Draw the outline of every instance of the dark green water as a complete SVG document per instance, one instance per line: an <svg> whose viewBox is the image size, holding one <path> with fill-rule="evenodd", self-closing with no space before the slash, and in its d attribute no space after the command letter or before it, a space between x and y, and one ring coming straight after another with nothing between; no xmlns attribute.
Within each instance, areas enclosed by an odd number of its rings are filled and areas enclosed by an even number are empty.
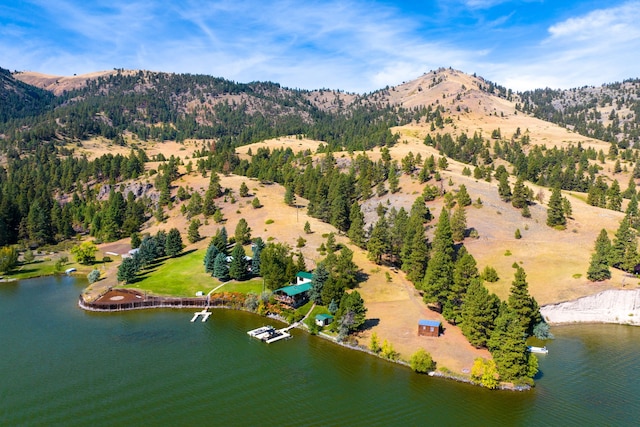
<svg viewBox="0 0 640 427"><path fill-rule="evenodd" d="M77 297L85 283L66 277L33 280L0 285L0 425L94 425L281 425L483 425L608 425L631 426L640 423L640 328L606 325L553 328L557 339L546 343L551 354L540 358L541 377L533 391L522 393L489 391L465 384L413 374L410 370L328 342L294 329L294 339L269 345L248 338L246 331L265 324L265 319L250 314L217 309L207 323L189 323L193 311L142 311L114 314L87 313L77 308Z"/></svg>

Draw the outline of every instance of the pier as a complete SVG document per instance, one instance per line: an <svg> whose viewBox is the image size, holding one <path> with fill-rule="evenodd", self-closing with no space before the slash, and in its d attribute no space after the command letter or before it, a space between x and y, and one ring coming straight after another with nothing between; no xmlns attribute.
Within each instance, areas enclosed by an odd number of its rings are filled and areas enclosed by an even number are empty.
<svg viewBox="0 0 640 427"><path fill-rule="evenodd" d="M191 320L191 322L195 322L198 318L200 316L202 316L201 322L206 322L212 313L210 312L205 308L205 309L199 312L196 312Z"/></svg>

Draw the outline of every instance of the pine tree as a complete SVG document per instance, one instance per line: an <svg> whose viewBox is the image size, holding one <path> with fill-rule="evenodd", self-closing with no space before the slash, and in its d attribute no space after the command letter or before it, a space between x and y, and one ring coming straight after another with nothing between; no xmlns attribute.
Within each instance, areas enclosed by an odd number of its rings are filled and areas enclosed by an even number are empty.
<svg viewBox="0 0 640 427"><path fill-rule="evenodd" d="M204 260L205 272L208 273L213 273L214 270L215 260L219 252L216 246L210 243L205 254Z"/></svg>
<svg viewBox="0 0 640 427"><path fill-rule="evenodd" d="M398 170L396 162L394 161L395 162L391 162L389 169L389 175L388 179L389 183L389 191L393 194L394 194L399 191L399 183Z"/></svg>
<svg viewBox="0 0 640 427"><path fill-rule="evenodd" d="M237 242L232 251L231 256L231 261L229 264L228 274L231 279L240 280L245 280L248 275L248 262L245 257L246 255L243 248L241 244L238 243Z"/></svg>
<svg viewBox="0 0 640 427"><path fill-rule="evenodd" d="M195 218L191 220L188 230L187 238L190 243L194 243L200 240L201 238L199 231L199 229L201 225L200 220L196 218Z"/></svg>
<svg viewBox="0 0 640 427"><path fill-rule="evenodd" d="M452 234L449 219L449 212L443 208L441 212L435 232L431 255L423 281L422 287L424 291L424 296L425 302L438 302L441 306L445 304L449 296L450 287L453 280L454 260L454 251Z"/></svg>
<svg viewBox="0 0 640 427"><path fill-rule="evenodd" d="M630 227L636 229L640 228L640 216L638 206L638 202L637 195L634 194L630 199L625 212L625 215L628 219Z"/></svg>
<svg viewBox="0 0 640 427"><path fill-rule="evenodd" d="M284 198L284 202L289 206L294 206L296 198L294 193L293 186L289 184L286 188Z"/></svg>
<svg viewBox="0 0 640 427"><path fill-rule="evenodd" d="M495 321L495 325L488 342L488 347L496 364L497 369L502 381L521 381L530 383L536 372L531 373L529 357L536 358L528 353L524 337L525 331L517 314L507 306L503 305L498 316Z"/></svg>
<svg viewBox="0 0 640 427"><path fill-rule="evenodd" d="M249 194L249 189L245 182L243 181L239 189L239 195L242 197L247 197Z"/></svg>
<svg viewBox="0 0 640 427"><path fill-rule="evenodd" d="M522 179L523 178L518 178L513 188L513 194L511 200L512 206L519 209L525 208L523 207L527 205L527 190Z"/></svg>
<svg viewBox="0 0 640 427"><path fill-rule="evenodd" d="M457 196L457 200L459 205L464 207L468 206L472 204L472 201L470 196L464 184L460 185L459 190Z"/></svg>
<svg viewBox="0 0 640 427"><path fill-rule="evenodd" d="M340 305L336 314L337 321L340 322L340 321L348 318L347 326L350 332L356 330L362 326L365 322L367 309L361 296L358 291L353 291L350 293L344 293L341 299Z"/></svg>
<svg viewBox="0 0 640 427"><path fill-rule="evenodd" d="M511 200L512 194L508 179L508 174L500 174L498 189L499 196L503 201L508 202Z"/></svg>
<svg viewBox="0 0 640 427"><path fill-rule="evenodd" d="M252 247L252 252L251 271L254 276L260 276L261 274L260 268L261 264L261 253L265 246L265 244L261 237L257 237L253 242Z"/></svg>
<svg viewBox="0 0 640 427"><path fill-rule="evenodd" d="M466 233L467 224L466 221L466 213L464 208L462 205L458 204L451 219L451 227L452 237L454 242L460 242L464 240Z"/></svg>
<svg viewBox="0 0 640 427"><path fill-rule="evenodd" d="M498 313L498 308L500 303L498 297L494 294L490 294L480 280L472 280L469 286L463 303L461 307L461 312L462 322L460 326L462 332L470 343L477 348L486 347L494 325L494 321Z"/></svg>
<svg viewBox="0 0 640 427"><path fill-rule="evenodd" d="M240 218L236 226L234 235L235 237L236 244L244 245L250 243L251 239L251 229L248 225L247 221L243 218Z"/></svg>
<svg viewBox="0 0 640 427"><path fill-rule="evenodd" d="M213 276L222 281L226 281L228 278L229 271L227 262L226 258L228 257L224 253L220 252L216 256L214 264Z"/></svg>
<svg viewBox="0 0 640 427"><path fill-rule="evenodd" d="M619 184L617 180L614 180L607 192L607 208L612 210L619 211L621 210L622 202L622 197Z"/></svg>
<svg viewBox="0 0 640 427"><path fill-rule="evenodd" d="M622 268L622 264L624 263L627 251L630 246L636 239L634 230L630 228L629 222L629 218L625 216L622 220L618 229L616 232L609 255L610 255L609 265L618 268Z"/></svg>
<svg viewBox="0 0 640 427"><path fill-rule="evenodd" d="M228 240L226 228L223 226L216 231L216 234L212 238L211 243L217 247L218 251L224 253L225 255L227 254Z"/></svg>
<svg viewBox="0 0 640 427"><path fill-rule="evenodd" d="M132 257L127 257L129 258L124 258L118 269L117 276L117 280L121 282L125 282L127 284L131 282L135 278L138 268L136 260Z"/></svg>
<svg viewBox="0 0 640 427"><path fill-rule="evenodd" d="M454 324L460 323L463 319L461 313L461 307L466 296L467 291L472 281L477 280L479 276L476 262L473 256L462 246L458 253L454 266L453 279L447 301L443 310L443 315L446 319Z"/></svg>
<svg viewBox="0 0 640 427"><path fill-rule="evenodd" d="M174 257L182 251L183 245L182 239L179 231L176 227L169 230L167 235L165 249L166 254L170 257Z"/></svg>
<svg viewBox="0 0 640 427"><path fill-rule="evenodd" d="M592 255L590 264L588 269L587 276L588 280L593 281L599 281L606 280L611 278L611 274L608 263L610 257L611 243L608 237L606 230L602 229L595 243L595 251Z"/></svg>
<svg viewBox="0 0 640 427"><path fill-rule="evenodd" d="M526 280L526 274L523 268L518 266L516 270L515 277L511 287L508 302L510 308L516 315L520 321L522 327L527 335L531 335L534 326L541 321L541 316L539 310L539 306L535 299L529 293L528 288L528 284Z"/></svg>
<svg viewBox="0 0 640 427"><path fill-rule="evenodd" d="M309 292L309 299L317 304L322 304L322 291L325 284L329 277L329 273L326 268L323 262L320 262L317 266L315 270L313 271L311 288Z"/></svg>
<svg viewBox="0 0 640 427"><path fill-rule="evenodd" d="M385 216L381 215L372 230L371 235L368 242L367 242L368 258L377 264L381 264L384 256L390 251L390 244L389 227Z"/></svg>
<svg viewBox="0 0 640 427"><path fill-rule="evenodd" d="M560 190L558 187L553 189L552 194L549 200L548 208L547 213L547 225L551 227L558 228L564 228L566 225L566 220L563 209L562 204L562 198Z"/></svg>

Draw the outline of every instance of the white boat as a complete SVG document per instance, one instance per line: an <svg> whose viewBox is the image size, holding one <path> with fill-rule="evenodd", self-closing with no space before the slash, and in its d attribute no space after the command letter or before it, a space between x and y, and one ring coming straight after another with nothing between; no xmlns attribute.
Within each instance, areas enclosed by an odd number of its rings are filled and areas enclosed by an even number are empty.
<svg viewBox="0 0 640 427"><path fill-rule="evenodd" d="M528 351L532 353L545 354L549 353L548 352L548 350L545 345L544 347L528 346Z"/></svg>
<svg viewBox="0 0 640 427"><path fill-rule="evenodd" d="M279 340L291 338L291 334L284 329L279 329L281 330L274 330L270 332L265 336L261 338L261 340L267 343L271 343Z"/></svg>

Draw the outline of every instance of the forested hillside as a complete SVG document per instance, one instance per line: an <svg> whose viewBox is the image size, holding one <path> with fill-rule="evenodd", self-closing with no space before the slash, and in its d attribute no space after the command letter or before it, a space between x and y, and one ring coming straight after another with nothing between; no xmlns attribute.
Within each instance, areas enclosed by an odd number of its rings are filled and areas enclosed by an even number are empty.
<svg viewBox="0 0 640 427"><path fill-rule="evenodd" d="M567 127L583 135L610 142L614 142L621 148L625 149L640 142L640 79L630 79L619 83L605 84L599 87L584 87L565 90L540 89L519 94L522 102L517 106L521 111L532 114L536 117Z"/></svg>

